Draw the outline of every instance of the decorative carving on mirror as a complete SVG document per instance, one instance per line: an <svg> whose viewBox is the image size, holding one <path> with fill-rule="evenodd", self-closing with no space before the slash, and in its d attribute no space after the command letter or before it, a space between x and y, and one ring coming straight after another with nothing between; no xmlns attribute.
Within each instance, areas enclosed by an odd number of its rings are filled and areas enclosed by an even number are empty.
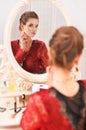
<svg viewBox="0 0 86 130"><path fill-rule="evenodd" d="M15 91L20 92L18 93L22 92L20 93L25 92L26 92L30 90L31 92L32 83L30 82L27 81L29 80L26 80L19 76L15 70L14 71L13 67L9 61L5 51L5 49L3 45L1 45L0 48L0 97L2 92L2 97L3 96L6 96L6 92L12 92L12 90L7 91L8 89L11 89L11 87L9 88L9 86L13 86L15 85ZM5 95L3 95L4 91L5 93ZM15 83L14 85L12 84Z"/></svg>
<svg viewBox="0 0 86 130"><path fill-rule="evenodd" d="M21 68L20 66L16 61L13 54L11 47L11 40L20 38L19 37L19 35L18 24L20 15L24 12L28 10L36 11L39 17L39 29L35 38L35 39L39 39L45 42L47 47L48 47L48 43L51 37L51 36L55 30L61 26L67 25L71 25L71 23L67 15L66 10L63 4L60 0L22 0L20 1L19 1L11 12L8 18L8 19L5 30L4 37L4 41L6 49L6 52L9 60L14 69L18 74L19 75L23 78L31 82L42 83L46 83L47 81L47 73L40 74L36 74L30 73Z"/></svg>

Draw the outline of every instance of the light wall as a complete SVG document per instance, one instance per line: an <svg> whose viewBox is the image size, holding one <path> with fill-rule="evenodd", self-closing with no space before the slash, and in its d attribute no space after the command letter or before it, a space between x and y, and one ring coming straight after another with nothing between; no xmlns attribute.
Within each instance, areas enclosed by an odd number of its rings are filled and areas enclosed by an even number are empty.
<svg viewBox="0 0 86 130"><path fill-rule="evenodd" d="M66 9L68 15L71 20L72 24L73 25L77 27L82 33L84 36L84 40L86 43L86 12L85 14L86 10L86 6L85 8L86 2L85 0L81 1L82 0L60 0L63 2ZM0 44L3 44L3 40L4 30L7 20L9 14L12 9L17 3L20 0L7 0L9 1L4 0L0 0L0 4L1 2L0 7ZM86 78L86 66L85 68L86 64L86 44L85 42L85 47L82 58L81 57L80 65L79 63L80 70L82 74L82 78Z"/></svg>
<svg viewBox="0 0 86 130"><path fill-rule="evenodd" d="M84 46L85 46L81 60L79 64L80 70L82 75L83 76L81 77L86 79L86 1L84 0L80 1L82 0L61 0L64 4L64 5L67 10L67 12L71 19L72 23L72 25L73 25L79 29L82 33L84 37Z"/></svg>
<svg viewBox="0 0 86 130"><path fill-rule="evenodd" d="M4 0L0 0L0 44L3 44L3 38L5 26L10 12L12 9L16 4L19 0L6 0L8 1Z"/></svg>

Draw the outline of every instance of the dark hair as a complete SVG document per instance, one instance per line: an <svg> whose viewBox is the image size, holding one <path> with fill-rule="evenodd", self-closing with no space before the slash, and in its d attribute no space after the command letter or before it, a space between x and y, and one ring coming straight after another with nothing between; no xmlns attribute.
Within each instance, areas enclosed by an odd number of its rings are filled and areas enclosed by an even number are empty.
<svg viewBox="0 0 86 130"><path fill-rule="evenodd" d="M21 26L20 26L22 22L24 25L27 23L28 19L32 18L39 19L38 15L33 11L27 11L25 12L21 15L19 28L21 31Z"/></svg>
<svg viewBox="0 0 86 130"><path fill-rule="evenodd" d="M51 57L51 61L49 62L54 63L60 65L62 67L64 67L68 69L68 70L72 69L73 65L73 60L74 62L75 57L82 53L83 47L84 46L83 43L83 37L82 35L75 27L71 26L63 26L65 27L61 27L58 29L56 31L52 37L49 43L50 51L51 55L50 59Z"/></svg>

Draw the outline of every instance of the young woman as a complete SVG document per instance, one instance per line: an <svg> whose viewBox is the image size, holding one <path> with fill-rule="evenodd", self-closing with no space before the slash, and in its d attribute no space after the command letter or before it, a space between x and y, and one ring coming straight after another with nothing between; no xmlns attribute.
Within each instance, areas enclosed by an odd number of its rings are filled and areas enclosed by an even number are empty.
<svg viewBox="0 0 86 130"><path fill-rule="evenodd" d="M37 14L35 12L31 11L28 11L26 12L21 15L19 28L21 32L21 35L19 40L16 40L11 42L12 50L16 60L17 60L17 61L22 67L23 68L27 71L33 73L44 73L46 72L46 68L48 64L48 61L47 48L44 42L42 41L36 40L32 40L32 39L35 35L37 32L38 27L39 23L39 19Z"/></svg>
<svg viewBox="0 0 86 130"><path fill-rule="evenodd" d="M42 90L30 96L26 109L23 114L20 124L23 130L86 130L86 81L84 80L75 81L71 76L71 69L72 69L74 65L78 64L80 58L82 53L83 47L83 37L81 33L74 27L70 26L65 26L67 27L62 27L57 30L56 31L52 37L49 43L49 66L47 67L48 77L48 83L50 87L50 88L46 90Z"/></svg>

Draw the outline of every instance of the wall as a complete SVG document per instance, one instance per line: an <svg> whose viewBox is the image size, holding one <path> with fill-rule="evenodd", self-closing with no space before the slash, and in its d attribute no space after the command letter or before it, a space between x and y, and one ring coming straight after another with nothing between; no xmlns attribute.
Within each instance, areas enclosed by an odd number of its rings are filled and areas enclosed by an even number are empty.
<svg viewBox="0 0 86 130"><path fill-rule="evenodd" d="M82 0L73 0L75 1L71 0L61 0L64 4L64 5L67 10L67 12L71 19L72 23L72 25L76 26L82 33L84 36L84 46L85 46L81 60L79 64L80 70L82 74L82 78L86 78L86 1L84 0L80 1Z"/></svg>
<svg viewBox="0 0 86 130"><path fill-rule="evenodd" d="M82 33L83 34L85 39L83 40L86 41L86 30L85 26L86 28L85 22L86 24L86 7L85 9L86 1L84 0L83 1L83 2L80 0L61 0L63 2L66 9L67 13L71 20L72 24L73 25L77 27ZM0 0L1 4L0 5L0 17L1 15L0 22L0 44L3 44L3 40L4 30L6 24L7 18L9 14L12 9L16 4L19 0L10 0L8 1L4 0ZM81 73L82 73L82 77L85 78L86 78L86 66L85 68L86 60L85 62L86 52L85 54L86 50L86 44L85 47L82 58L79 65ZM58 1L60 0L58 0L56 0Z"/></svg>
<svg viewBox="0 0 86 130"><path fill-rule="evenodd" d="M4 0L0 0L0 44L3 44L3 39L4 31L7 19L9 14L12 9L16 4L19 0L7 0L9 1Z"/></svg>

